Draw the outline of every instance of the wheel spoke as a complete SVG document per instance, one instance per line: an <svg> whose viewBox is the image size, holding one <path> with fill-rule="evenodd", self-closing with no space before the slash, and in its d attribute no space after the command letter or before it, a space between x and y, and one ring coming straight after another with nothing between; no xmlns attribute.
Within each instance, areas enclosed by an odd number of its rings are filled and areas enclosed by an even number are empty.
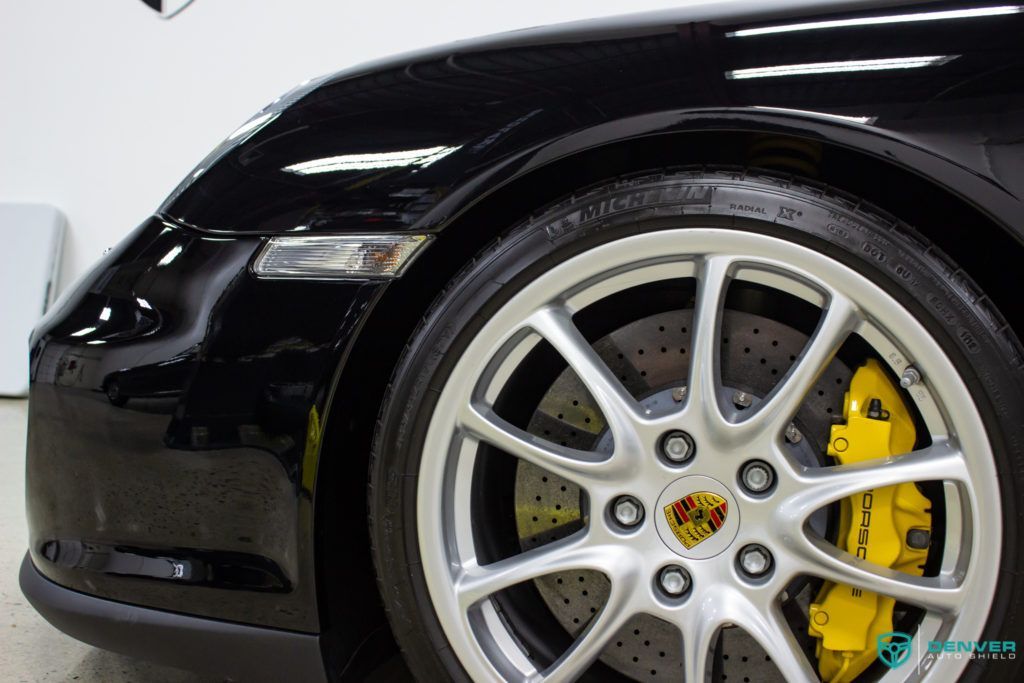
<svg viewBox="0 0 1024 683"><path fill-rule="evenodd" d="M633 614L626 609L627 605L626 596L628 592L623 585L613 584L608 599L603 607L569 649L558 658L543 674L542 680L551 683L575 680L586 671L598 657L611 638L626 622Z"/></svg>
<svg viewBox="0 0 1024 683"><path fill-rule="evenodd" d="M583 383L597 403L608 425L617 444L634 439L634 425L641 417L641 410L639 405L597 353L574 324L568 311L562 307L548 306L536 312L526 324L554 347Z"/></svg>
<svg viewBox="0 0 1024 683"><path fill-rule="evenodd" d="M844 342L861 321L854 305L845 298L834 296L805 348L786 374L771 391L756 411L741 423L741 430L747 439L763 435L775 438L782 433L795 416L807 396Z"/></svg>
<svg viewBox="0 0 1024 683"><path fill-rule="evenodd" d="M460 427L474 437L518 458L529 462L585 488L596 479L610 476L607 455L577 450L552 443L512 425L488 408L469 405L461 412Z"/></svg>
<svg viewBox="0 0 1024 683"><path fill-rule="evenodd" d="M746 613L736 620L737 624L749 633L771 657L785 680L790 682L819 680L784 617L778 605L774 602L760 610L752 604Z"/></svg>
<svg viewBox="0 0 1024 683"><path fill-rule="evenodd" d="M951 614L957 612L963 601L963 590L951 576L924 577L912 575L866 561L840 549L823 539L814 537L805 537L795 551L797 558L804 566L804 570L808 573L833 582L850 585L894 598L939 614Z"/></svg>
<svg viewBox="0 0 1024 683"><path fill-rule="evenodd" d="M693 321L691 333L692 346L689 371L689 396L688 405L693 405L704 411L710 421L724 422L718 403L720 335L724 297L729 283L729 269L732 262L731 257L715 256L706 259L699 271Z"/></svg>
<svg viewBox="0 0 1024 683"><path fill-rule="evenodd" d="M607 575L613 572L617 552L615 548L598 546L591 543L586 529L567 537L481 567L471 562L464 563L462 571L455 583L455 590L460 604L464 610L483 599L512 586L550 574L568 570L589 569L600 571Z"/></svg>
<svg viewBox="0 0 1024 683"><path fill-rule="evenodd" d="M793 488L795 492L779 505L776 514L788 532L792 533L802 528L804 521L813 512L833 502L871 489L903 483L940 480L963 482L969 478L964 455L947 441L943 440L923 449L904 455L885 457L854 464L816 468L804 468L794 475Z"/></svg>
<svg viewBox="0 0 1024 683"><path fill-rule="evenodd" d="M682 637L683 665L684 674L683 680L687 682L702 683L708 680L711 672L709 661L722 621L720 614L705 600L696 615L687 618L686 624L681 625Z"/></svg>

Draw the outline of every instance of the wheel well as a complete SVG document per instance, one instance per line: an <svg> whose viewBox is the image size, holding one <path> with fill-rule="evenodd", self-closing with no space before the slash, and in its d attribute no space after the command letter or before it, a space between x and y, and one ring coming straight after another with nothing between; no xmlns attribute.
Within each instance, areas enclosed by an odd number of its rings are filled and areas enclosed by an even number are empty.
<svg viewBox="0 0 1024 683"><path fill-rule="evenodd" d="M317 500L316 538L319 587L345 585L346 591L321 590L321 620L324 627L325 654L359 648L351 662L333 662L333 667L355 680L396 650L376 592L366 520L367 466L378 412L393 370L407 341L434 299L481 248L534 211L581 188L615 177L648 169L696 165L755 166L811 178L865 199L913 226L960 265L990 297L1018 335L1024 330L1024 308L1014 295L1018 262L1024 254L1024 246L973 206L917 174L880 159L850 149L810 139L782 135L731 131L723 132L693 132L646 137L604 146L556 161L495 191L454 219L406 274L384 290L354 345L338 380L338 387L327 421ZM348 540L344 548L324 540L342 537Z"/></svg>

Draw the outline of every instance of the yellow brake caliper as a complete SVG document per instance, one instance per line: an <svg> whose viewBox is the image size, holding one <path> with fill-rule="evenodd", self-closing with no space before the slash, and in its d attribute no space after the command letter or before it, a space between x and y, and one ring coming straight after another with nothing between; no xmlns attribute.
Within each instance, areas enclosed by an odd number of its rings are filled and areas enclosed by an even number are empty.
<svg viewBox="0 0 1024 683"><path fill-rule="evenodd" d="M867 490L840 501L838 547L867 561L914 575L922 575L931 533L930 503L913 482ZM877 658L877 637L892 630L894 599L851 586L825 582L809 610L811 636L816 637L819 674L825 682L846 683L864 671ZM828 453L844 465L911 452L916 436L912 418L898 391L877 361L870 360L855 372L844 402L845 424L832 425Z"/></svg>

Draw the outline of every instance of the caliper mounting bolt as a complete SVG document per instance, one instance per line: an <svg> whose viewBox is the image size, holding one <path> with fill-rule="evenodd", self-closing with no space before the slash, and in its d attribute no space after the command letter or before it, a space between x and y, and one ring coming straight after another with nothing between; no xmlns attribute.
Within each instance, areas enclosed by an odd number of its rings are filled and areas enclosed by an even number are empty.
<svg viewBox="0 0 1024 683"><path fill-rule="evenodd" d="M914 549L923 550L928 548L930 544L930 530L921 528L912 528L908 530L906 540L907 546Z"/></svg>
<svg viewBox="0 0 1024 683"><path fill-rule="evenodd" d="M787 441L793 444L797 444L801 442L803 438L801 433L794 423L790 423L785 432L785 437Z"/></svg>
<svg viewBox="0 0 1024 683"><path fill-rule="evenodd" d="M900 382L900 386L905 389L908 389L921 381L922 377L919 371L913 366L908 366L901 375Z"/></svg>

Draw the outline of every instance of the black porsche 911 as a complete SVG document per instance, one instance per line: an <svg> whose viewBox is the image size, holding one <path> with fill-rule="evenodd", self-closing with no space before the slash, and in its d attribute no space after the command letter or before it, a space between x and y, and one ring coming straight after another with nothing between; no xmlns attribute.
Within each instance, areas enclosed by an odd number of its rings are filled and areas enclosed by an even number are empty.
<svg viewBox="0 0 1024 683"><path fill-rule="evenodd" d="M206 157L165 202L62 298L32 335L27 484L30 542L20 584L35 608L59 629L97 646L243 680L364 680L400 660L422 681L884 681L1019 680L1023 614L1024 372L1021 264L1024 260L1024 5L975 2L785 2L702 6L527 30L396 57L307 82L269 104Z"/></svg>

